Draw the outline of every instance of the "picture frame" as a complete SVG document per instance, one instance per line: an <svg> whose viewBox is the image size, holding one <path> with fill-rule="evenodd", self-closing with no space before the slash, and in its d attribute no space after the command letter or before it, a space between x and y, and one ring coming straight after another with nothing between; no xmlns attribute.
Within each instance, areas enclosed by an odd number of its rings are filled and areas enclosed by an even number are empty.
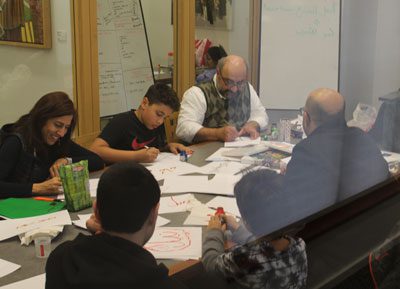
<svg viewBox="0 0 400 289"><path fill-rule="evenodd" d="M233 12L233 0L195 0L195 9L196 17L195 21L196 28L216 30L232 30Z"/></svg>
<svg viewBox="0 0 400 289"><path fill-rule="evenodd" d="M52 45L51 39L50 0L0 0L0 45L7 45L49 49Z"/></svg>

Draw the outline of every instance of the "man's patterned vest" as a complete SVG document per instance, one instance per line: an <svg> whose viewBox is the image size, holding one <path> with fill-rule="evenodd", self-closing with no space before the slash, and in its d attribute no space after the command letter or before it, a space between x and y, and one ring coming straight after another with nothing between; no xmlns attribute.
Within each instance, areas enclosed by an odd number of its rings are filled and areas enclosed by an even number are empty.
<svg viewBox="0 0 400 289"><path fill-rule="evenodd" d="M202 126L210 128L217 128L229 125L235 126L238 130L247 122L250 116L251 105L250 104L250 92L248 82L244 87L238 96L229 98L224 98L220 96L214 83L214 80L196 85L201 89L205 96L207 108Z"/></svg>

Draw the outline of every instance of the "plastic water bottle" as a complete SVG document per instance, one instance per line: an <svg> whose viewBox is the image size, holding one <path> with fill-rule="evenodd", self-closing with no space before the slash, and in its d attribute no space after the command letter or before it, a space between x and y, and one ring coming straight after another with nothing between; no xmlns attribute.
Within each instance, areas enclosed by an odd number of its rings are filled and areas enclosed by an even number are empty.
<svg viewBox="0 0 400 289"><path fill-rule="evenodd" d="M276 123L272 123L271 128L271 137L270 139L274 141L278 139L279 134L278 130L277 125Z"/></svg>

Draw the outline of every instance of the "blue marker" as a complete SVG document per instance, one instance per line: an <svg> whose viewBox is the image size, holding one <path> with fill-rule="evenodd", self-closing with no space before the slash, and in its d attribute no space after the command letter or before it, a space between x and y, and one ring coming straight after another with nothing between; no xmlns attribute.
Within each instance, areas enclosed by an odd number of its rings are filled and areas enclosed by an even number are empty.
<svg viewBox="0 0 400 289"><path fill-rule="evenodd" d="M184 151L180 151L180 161L187 161L188 158L186 152Z"/></svg>

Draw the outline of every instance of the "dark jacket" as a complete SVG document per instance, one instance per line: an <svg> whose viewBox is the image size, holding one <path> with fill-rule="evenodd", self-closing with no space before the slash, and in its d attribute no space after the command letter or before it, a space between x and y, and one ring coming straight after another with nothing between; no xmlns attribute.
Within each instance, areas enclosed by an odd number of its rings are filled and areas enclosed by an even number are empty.
<svg viewBox="0 0 400 289"><path fill-rule="evenodd" d="M33 153L27 149L24 138L19 134L11 131L12 125L4 125L0 131L0 198L22 196L31 196L32 192L32 184L45 181L49 176L49 169L56 160L63 157L71 157L73 162L84 160L88 160L89 167L89 171L93 171L100 170L104 167L104 163L100 157L94 153L80 146L69 139L67 140L67 155L61 154L56 145L48 146L48 159L42 159L38 157Z"/></svg>
<svg viewBox="0 0 400 289"><path fill-rule="evenodd" d="M288 210L293 212L292 221L301 219L335 203L358 193L387 179L389 175L388 166L376 144L367 134L358 128L348 128L344 120L335 119L318 127L310 135L295 146L292 153L292 158L287 167L283 182L286 195Z"/></svg>
<svg viewBox="0 0 400 289"><path fill-rule="evenodd" d="M143 248L127 240L103 233L95 236L85 236L81 234L76 237L73 241L68 241L58 246L49 256L46 266L46 289L73 289L77 288L88 289L134 288L158 289L159 288L186 288L182 284L168 276L168 270L163 264L158 265L153 255Z"/></svg>

